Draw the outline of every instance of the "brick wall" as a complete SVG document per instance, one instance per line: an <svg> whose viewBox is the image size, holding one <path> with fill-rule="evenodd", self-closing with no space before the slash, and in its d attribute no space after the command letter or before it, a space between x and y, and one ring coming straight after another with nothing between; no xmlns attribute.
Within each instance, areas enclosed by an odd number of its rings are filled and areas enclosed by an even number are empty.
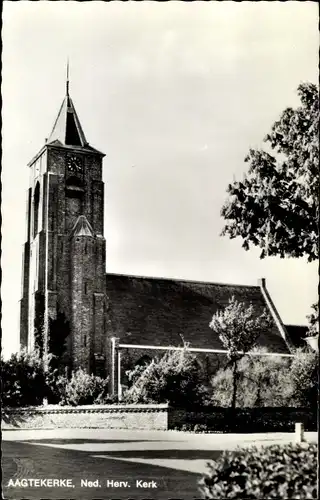
<svg viewBox="0 0 320 500"><path fill-rule="evenodd" d="M44 429L67 428L91 428L112 429L167 430L168 426L168 405L164 404L154 405L122 405L112 405L68 407L55 406L41 407L35 407L16 409L8 409L2 416L2 429L11 429L15 428L24 429Z"/></svg>
<svg viewBox="0 0 320 500"><path fill-rule="evenodd" d="M3 430L16 429L47 429L70 428L88 428L142 430L167 430L172 429L193 430L195 425L206 426L206 430L210 432L242 432L246 433L257 432L294 432L295 422L303 422L306 431L317 431L317 417L316 413L304 408L265 408L237 409L230 419L230 409L212 407L183 409L169 408L167 404L151 405L115 405L67 407L56 406L7 409L2 412L2 420L1 425Z"/></svg>

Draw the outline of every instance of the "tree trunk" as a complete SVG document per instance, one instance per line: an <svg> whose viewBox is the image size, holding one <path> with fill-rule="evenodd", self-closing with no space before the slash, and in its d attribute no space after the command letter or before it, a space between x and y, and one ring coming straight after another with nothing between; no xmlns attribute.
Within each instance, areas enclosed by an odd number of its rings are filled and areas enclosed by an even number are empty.
<svg viewBox="0 0 320 500"><path fill-rule="evenodd" d="M261 405L261 381L259 378L258 382L258 386L257 395L256 399L255 406L260 407Z"/></svg>
<svg viewBox="0 0 320 500"><path fill-rule="evenodd" d="M232 397L231 408L234 410L236 408L236 404L237 386L237 360L235 360L233 366L233 390Z"/></svg>

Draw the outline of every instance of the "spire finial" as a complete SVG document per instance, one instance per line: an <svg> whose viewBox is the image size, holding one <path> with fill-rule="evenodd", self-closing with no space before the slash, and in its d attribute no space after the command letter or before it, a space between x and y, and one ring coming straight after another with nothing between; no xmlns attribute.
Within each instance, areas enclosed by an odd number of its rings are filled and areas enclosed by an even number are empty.
<svg viewBox="0 0 320 500"><path fill-rule="evenodd" d="M66 95L69 96L69 57L67 60L67 67L66 84Z"/></svg>

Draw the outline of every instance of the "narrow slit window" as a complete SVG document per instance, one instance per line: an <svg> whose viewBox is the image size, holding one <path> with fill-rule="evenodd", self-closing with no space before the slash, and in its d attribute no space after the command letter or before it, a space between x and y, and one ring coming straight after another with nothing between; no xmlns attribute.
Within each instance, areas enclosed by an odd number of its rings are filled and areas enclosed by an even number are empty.
<svg viewBox="0 0 320 500"><path fill-rule="evenodd" d="M33 237L35 238L37 234L38 230L38 223L39 211L40 191L40 186L38 181L34 192L34 208L33 227Z"/></svg>

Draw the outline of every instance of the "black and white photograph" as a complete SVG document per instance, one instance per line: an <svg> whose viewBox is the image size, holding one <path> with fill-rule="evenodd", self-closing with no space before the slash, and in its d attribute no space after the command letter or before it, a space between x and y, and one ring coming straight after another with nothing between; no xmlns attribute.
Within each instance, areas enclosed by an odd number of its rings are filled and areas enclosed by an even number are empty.
<svg viewBox="0 0 320 500"><path fill-rule="evenodd" d="M1 361L2 495L7 500L81 500L318 499L319 230L319 59L318 4L313 2L212 1L123 2L76 1L4 2L2 17L2 249L1 262L2 338Z"/></svg>

